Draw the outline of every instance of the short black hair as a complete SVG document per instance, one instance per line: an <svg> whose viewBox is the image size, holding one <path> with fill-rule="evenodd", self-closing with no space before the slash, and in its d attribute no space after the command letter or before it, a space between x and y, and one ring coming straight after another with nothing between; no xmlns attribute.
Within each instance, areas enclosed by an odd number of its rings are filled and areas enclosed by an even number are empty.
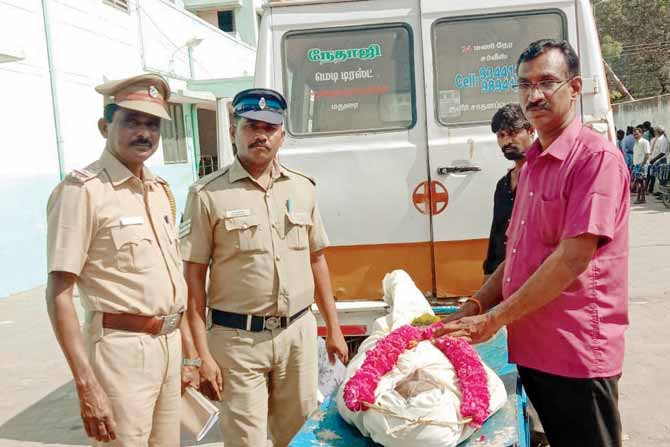
<svg viewBox="0 0 670 447"><path fill-rule="evenodd" d="M515 103L509 103L497 110L492 119L491 125L491 129L494 134L501 130L519 130L524 129L528 130L532 128L532 126L525 116L519 104Z"/></svg>
<svg viewBox="0 0 670 447"><path fill-rule="evenodd" d="M632 134L634 129L633 126L627 126L626 133L628 135Z"/></svg>
<svg viewBox="0 0 670 447"><path fill-rule="evenodd" d="M524 62L532 60L549 51L555 49L559 50L564 56L568 70L568 74L571 78L580 75L580 63L579 58L569 42L565 40L551 39L541 39L533 42L522 52L518 59L517 66L517 73L518 71L518 67Z"/></svg>
<svg viewBox="0 0 670 447"><path fill-rule="evenodd" d="M104 106L104 118L107 122L111 123L113 120L114 113L120 108L117 104L113 103L110 103Z"/></svg>
<svg viewBox="0 0 670 447"><path fill-rule="evenodd" d="M617 138L619 139L623 139L625 135L625 134L624 130L620 129L618 130L617 131Z"/></svg>

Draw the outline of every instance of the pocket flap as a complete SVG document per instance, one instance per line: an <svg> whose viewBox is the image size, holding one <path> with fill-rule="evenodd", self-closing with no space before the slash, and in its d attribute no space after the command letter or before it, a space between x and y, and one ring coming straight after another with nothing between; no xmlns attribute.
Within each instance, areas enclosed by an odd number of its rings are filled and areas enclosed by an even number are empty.
<svg viewBox="0 0 670 447"><path fill-rule="evenodd" d="M289 222L295 225L305 226L309 226L313 225L312 218L308 213L302 212L288 212L287 215Z"/></svg>
<svg viewBox="0 0 670 447"><path fill-rule="evenodd" d="M143 239L150 241L154 239L144 233L142 226L132 225L130 226L115 226L110 229L111 235L117 250L120 250L123 245L128 244L132 244L139 245L140 241Z"/></svg>
<svg viewBox="0 0 670 447"><path fill-rule="evenodd" d="M225 228L230 231L235 230L246 229L251 227L255 227L259 225L259 219L257 215L251 215L247 216L241 217L236 217L226 218L224 221Z"/></svg>

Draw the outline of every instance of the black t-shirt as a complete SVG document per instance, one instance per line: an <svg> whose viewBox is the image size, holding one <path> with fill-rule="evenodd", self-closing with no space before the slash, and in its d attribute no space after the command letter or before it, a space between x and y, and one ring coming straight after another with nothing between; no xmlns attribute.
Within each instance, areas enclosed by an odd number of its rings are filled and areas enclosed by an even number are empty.
<svg viewBox="0 0 670 447"><path fill-rule="evenodd" d="M505 259L506 241L506 233L512 213L515 195L515 191L512 191L511 180L511 175L512 169L507 174L498 181L494 195L494 204L493 217L490 234L487 257L483 265L484 274L488 275L492 274L501 262Z"/></svg>

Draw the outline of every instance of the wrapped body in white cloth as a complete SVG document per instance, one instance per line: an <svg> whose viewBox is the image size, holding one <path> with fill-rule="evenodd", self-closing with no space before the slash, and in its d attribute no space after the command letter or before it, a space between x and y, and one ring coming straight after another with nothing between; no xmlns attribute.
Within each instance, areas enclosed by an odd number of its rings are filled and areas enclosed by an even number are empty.
<svg viewBox="0 0 670 447"><path fill-rule="evenodd" d="M375 403L364 411L352 411L348 408L343 395L346 384L364 363L367 351L374 348L377 342L399 327L410 324L415 318L425 314L433 314L431 307L406 272L399 270L386 275L383 281L384 299L391 307L390 314L375 321L372 333L361 345L357 354L349 363L343 386L338 390L337 399L338 410L342 417L376 442L388 447L404 447L410 445L425 447L444 447L455 446L473 433L475 429L460 413L462 395L456 370L444 353L428 340L420 342L400 355L394 367L380 379L374 394ZM502 408L507 398L504 385L498 376L484 364L489 396L489 415Z"/></svg>

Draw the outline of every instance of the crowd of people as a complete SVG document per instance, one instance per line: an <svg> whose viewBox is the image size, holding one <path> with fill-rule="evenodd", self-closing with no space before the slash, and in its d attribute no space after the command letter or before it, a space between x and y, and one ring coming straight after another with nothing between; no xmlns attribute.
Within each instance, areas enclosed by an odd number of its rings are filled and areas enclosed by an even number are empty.
<svg viewBox="0 0 670 447"><path fill-rule="evenodd" d="M657 182L658 173L661 166L667 163L670 150L670 141L666 134L665 127L661 125L652 125L650 121L646 121L634 127L629 125L626 130L621 129L617 130L617 147L622 151L631 174L631 193L637 193L636 204L646 203L646 193L654 195L661 200L662 193L659 186L664 186L664 182Z"/></svg>

